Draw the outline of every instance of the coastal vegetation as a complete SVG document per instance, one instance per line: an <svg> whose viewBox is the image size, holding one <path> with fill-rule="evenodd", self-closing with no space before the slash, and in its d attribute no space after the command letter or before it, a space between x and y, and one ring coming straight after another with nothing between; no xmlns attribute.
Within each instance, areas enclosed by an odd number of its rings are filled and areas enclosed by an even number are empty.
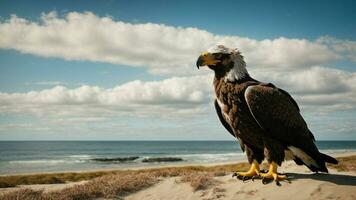
<svg viewBox="0 0 356 200"><path fill-rule="evenodd" d="M177 177L181 182L185 182L190 184L194 191L199 190L203 190L213 185L216 181L213 177L228 175L237 170L248 170L249 163L238 163L236 164L228 164L212 166L185 166L153 168L125 170L117 170L90 172L66 173L33 174L25 175L0 176L0 187L14 187L20 185L45 184L53 184L75 182L83 181L82 182L59 190L50 191L38 190L27 188L22 188L8 191L0 194L0 199L8 200L13 199L41 199L45 200L50 199L61 199L65 200L103 198L121 198L132 193L145 189L159 182L165 178L173 177ZM343 157L338 158L339 164L327 166L340 171L349 171L356 172L356 155ZM261 168L267 168L266 164Z"/></svg>

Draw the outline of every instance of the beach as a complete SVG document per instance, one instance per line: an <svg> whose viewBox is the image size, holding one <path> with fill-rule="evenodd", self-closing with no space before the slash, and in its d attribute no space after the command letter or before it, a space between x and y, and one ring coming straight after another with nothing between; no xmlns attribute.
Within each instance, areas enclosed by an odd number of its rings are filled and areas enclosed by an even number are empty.
<svg viewBox="0 0 356 200"><path fill-rule="evenodd" d="M34 199L38 198L47 199L53 198L64 199L116 199L139 200L146 199L150 200L163 199L190 199L194 200L203 199L239 199L243 198L256 199L352 199L356 199L356 153L352 152L344 153L334 154L339 161L339 165L328 165L329 170L329 174L317 174L311 173L305 166L298 166L293 162L289 161L284 163L279 169L279 173L285 173L289 178L290 182L281 182L281 186L277 186L274 182L264 185L260 179L244 181L232 177L233 171L240 170L246 170L248 167L248 163L204 165L160 167L161 168L154 167L129 170L109 170L96 172L98 176L93 178L93 172L83 172L75 174L83 174L83 179L76 181L65 181L64 183L50 184L21 184L14 187L0 188L1 199ZM73 177L66 173L49 173L45 176L56 176L58 180ZM31 175L18 175L18 180L32 180L28 176L38 176L41 174L33 174ZM2 176L0 181L4 182L6 176ZM85 176L92 177L86 181Z"/></svg>
<svg viewBox="0 0 356 200"><path fill-rule="evenodd" d="M79 171L94 171L103 170L140 168L174 166L222 164L241 162L246 161L246 156L241 150L237 141L0 141L0 175L39 173L68 172ZM351 152L356 152L356 141L317 141L316 143L320 151L327 154L337 154ZM152 159L167 158L167 157L176 159L176 162L146 162Z"/></svg>

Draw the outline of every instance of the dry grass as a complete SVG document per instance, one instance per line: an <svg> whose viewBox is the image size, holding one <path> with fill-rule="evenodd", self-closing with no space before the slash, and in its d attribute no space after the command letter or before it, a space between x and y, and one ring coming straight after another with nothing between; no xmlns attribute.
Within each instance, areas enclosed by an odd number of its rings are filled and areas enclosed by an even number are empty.
<svg viewBox="0 0 356 200"><path fill-rule="evenodd" d="M158 181L157 177L152 176L152 174L146 173L136 173L138 174L130 173L132 174L120 175L106 175L92 180L87 183L71 187L56 191L50 192L43 192L43 190L37 191L39 190L24 189L8 192L0 196L0 199L7 200L17 200L15 199L28 200L38 199L41 200L51 200L55 199L62 200L83 200L97 198L119 198L131 193L141 190L150 186L154 184Z"/></svg>
<svg viewBox="0 0 356 200"><path fill-rule="evenodd" d="M28 189L24 188L26 189L20 189L15 191L9 192L1 196L0 195L0 199L5 200L41 200L41 195L42 197L43 191L41 190L36 190Z"/></svg>
<svg viewBox="0 0 356 200"><path fill-rule="evenodd" d="M184 182L189 182L192 187L193 187L194 191L207 189L210 186L215 185L213 184L217 181L214 181L214 177L212 173L202 172L198 172L200 173L189 173L182 175L181 181Z"/></svg>
<svg viewBox="0 0 356 200"><path fill-rule="evenodd" d="M328 166L328 167L336 169L338 171L347 171L356 172L356 155L352 156L342 157L338 157L337 159L339 162L337 165L331 164L326 165Z"/></svg>
<svg viewBox="0 0 356 200"><path fill-rule="evenodd" d="M232 164L213 166L195 166L173 167L158 168L135 170L122 170L102 171L92 172L70 173L49 173L45 174L23 175L0 176L0 188L10 187L14 187L18 185L45 184L63 183L70 182L76 182L84 180L88 180L106 175L126 175L126 174L142 172L143 173L152 173L156 176L166 177L179 176L186 173L193 172L211 172L218 176L224 175L233 172L237 169L242 170L246 170L250 167L248 163L239 163L237 164Z"/></svg>
<svg viewBox="0 0 356 200"><path fill-rule="evenodd" d="M45 174L23 175L1 176L0 177L0 188L10 187L14 187L18 185L40 184L53 184L69 182L75 182L85 180L89 180L93 178L98 177L109 174L112 174L113 172L103 172L97 172L75 173L51 173Z"/></svg>

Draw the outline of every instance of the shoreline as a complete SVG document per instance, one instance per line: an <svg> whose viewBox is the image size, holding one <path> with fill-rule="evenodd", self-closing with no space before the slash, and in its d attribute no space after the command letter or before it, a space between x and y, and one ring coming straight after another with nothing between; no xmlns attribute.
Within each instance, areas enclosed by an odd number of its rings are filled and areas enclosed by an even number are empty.
<svg viewBox="0 0 356 200"><path fill-rule="evenodd" d="M72 170L64 171L42 172L38 172L20 173L16 173L0 174L0 177L13 176L39 175L63 174L68 173L84 173L107 172L118 171L135 170L158 169L176 167L188 167L205 166L209 167L213 166L228 165L247 163L247 159L245 158L242 160L231 161L221 162L213 162L201 163L187 162L181 161L183 162L164 163L160 165L159 164L155 165L145 166L123 167L104 168L100 168L85 170ZM356 149L351 151L333 152L329 152L328 155L335 157L343 157L356 155ZM283 168L283 164L282 162L282 166Z"/></svg>
<svg viewBox="0 0 356 200"><path fill-rule="evenodd" d="M20 173L16 173L0 174L0 177L13 176L39 175L46 175L57 174L62 173L60 174L71 173L84 173L107 172L117 171L136 170L159 169L165 168L178 167L185 167L208 166L206 167L225 165L231 165L236 164L247 163L247 159L239 160L237 159L236 161L216 162L198 163L190 162L181 161L183 162L164 163L160 165L159 164L155 165L145 166L123 167L104 168L100 168L85 170L72 170L64 171L42 172L38 172ZM356 149L351 151L333 152L329 152L328 155L335 157L343 157L356 155ZM282 162L282 166L283 168L283 164Z"/></svg>

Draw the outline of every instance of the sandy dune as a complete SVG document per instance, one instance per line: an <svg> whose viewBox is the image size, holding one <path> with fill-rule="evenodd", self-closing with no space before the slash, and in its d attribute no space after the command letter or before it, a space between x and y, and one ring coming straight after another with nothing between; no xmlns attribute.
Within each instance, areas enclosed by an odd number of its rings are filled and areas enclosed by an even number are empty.
<svg viewBox="0 0 356 200"><path fill-rule="evenodd" d="M292 183L282 182L280 188L273 183L265 185L259 180L243 182L231 177L231 175L215 178L215 184L211 185L208 189L204 190L193 191L193 188L187 183L182 183L179 177L164 179L159 183L152 187L128 196L124 199L131 200L184 200L188 199L195 200L202 199L206 200L211 199L244 199L246 198L254 200L271 199L311 199L315 200L320 199L329 199L352 200L356 199L356 173L342 173L333 171L329 174L312 174L304 167L295 166L291 163L286 163L280 172L286 172L291 178Z"/></svg>

